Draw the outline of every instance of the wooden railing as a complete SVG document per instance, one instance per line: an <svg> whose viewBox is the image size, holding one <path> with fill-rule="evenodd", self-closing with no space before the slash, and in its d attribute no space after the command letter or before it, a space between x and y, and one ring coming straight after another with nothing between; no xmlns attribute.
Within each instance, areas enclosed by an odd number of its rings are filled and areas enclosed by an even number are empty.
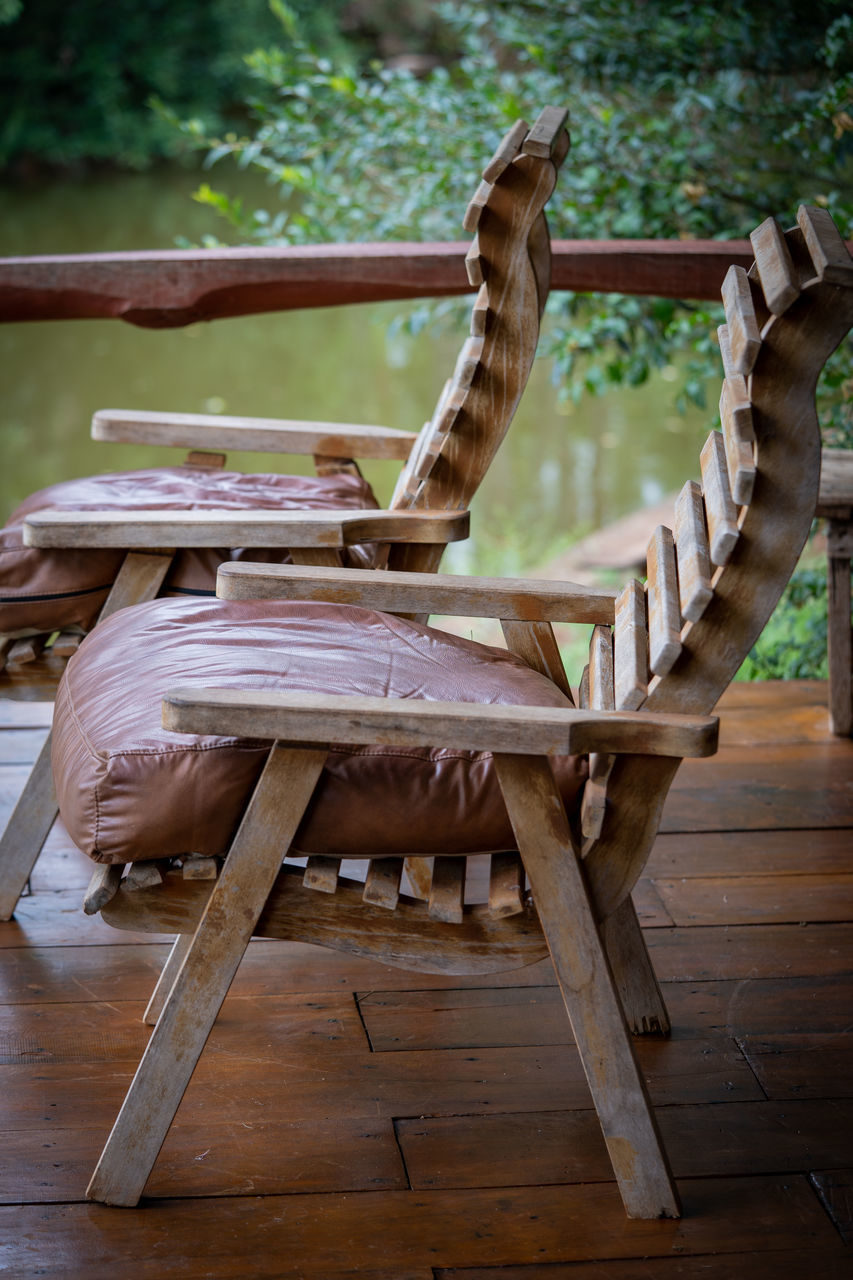
<svg viewBox="0 0 853 1280"><path fill-rule="evenodd" d="M463 265L468 243L322 245L281 248L233 248L89 254L0 259L0 321L117 318L147 328L179 327L197 321L272 311L461 294L471 291ZM748 267L753 258L748 241L558 240L553 242L552 289L718 300L725 271L732 262Z"/></svg>

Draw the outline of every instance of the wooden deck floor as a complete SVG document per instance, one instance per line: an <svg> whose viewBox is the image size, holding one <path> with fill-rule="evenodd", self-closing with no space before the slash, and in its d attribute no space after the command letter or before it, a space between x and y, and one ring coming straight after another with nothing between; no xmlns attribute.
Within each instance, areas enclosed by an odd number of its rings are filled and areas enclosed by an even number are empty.
<svg viewBox="0 0 853 1280"><path fill-rule="evenodd" d="M639 1050L685 1202L680 1223L626 1221L548 964L495 980L419 977L300 945L253 942L138 1210L109 1209L83 1201L87 1180L148 1034L139 1019L166 951L165 943L115 932L78 911L89 868L56 830L15 921L0 927L0 1274L15 1277L303 1277L307 1280L592 1280L847 1277L853 1268L853 743L830 738L826 728L825 685L737 686L725 697L720 755L683 766L667 806L662 832L636 899L673 1018L672 1039L643 1042ZM18 703L9 708L0 737L0 799L7 805L42 737L43 711Z"/></svg>

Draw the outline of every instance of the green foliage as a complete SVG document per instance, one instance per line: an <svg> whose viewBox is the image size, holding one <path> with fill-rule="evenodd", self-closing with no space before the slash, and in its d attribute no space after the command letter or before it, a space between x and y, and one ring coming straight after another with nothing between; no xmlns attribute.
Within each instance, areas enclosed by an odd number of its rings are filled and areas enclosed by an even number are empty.
<svg viewBox="0 0 853 1280"><path fill-rule="evenodd" d="M163 96L182 114L206 114L215 129L229 119L245 119L241 102L249 83L243 57L246 47L274 39L279 29L264 0L149 0L141 5L135 0L23 0L0 0L0 167L42 164L64 166L103 162L141 168L155 158L176 152L179 140L173 128L150 109L151 96Z"/></svg>
<svg viewBox="0 0 853 1280"><path fill-rule="evenodd" d="M736 677L743 680L827 678L827 581L825 568L800 568L794 573L773 616Z"/></svg>
<svg viewBox="0 0 853 1280"><path fill-rule="evenodd" d="M573 114L573 150L548 211L554 236L594 238L744 237L769 212L790 225L801 201L829 208L845 235L853 234L853 21L839 0L816 0L807 13L793 0L768 8L743 0L675 6L665 0L649 0L640 25L631 0L573 0L556 7L547 0L468 0L436 6L456 55L422 75L380 63L317 53L294 12L275 0L284 40L247 56L253 87L248 103L252 124L249 133L217 135L193 122L183 127L185 136L206 149L209 167L228 160L264 171L272 186L269 207L249 210L206 183L197 194L251 243L308 243L326 240L453 238L459 235L458 221L485 153L517 115L533 116L543 103L565 103ZM707 377L719 362L710 333L721 318L713 308L657 299L565 294L554 300L551 350L561 394L576 398L617 384L640 385L654 369L674 363L684 371L677 398L702 404ZM851 442L853 363L848 352L838 356L828 376L823 412L834 443Z"/></svg>

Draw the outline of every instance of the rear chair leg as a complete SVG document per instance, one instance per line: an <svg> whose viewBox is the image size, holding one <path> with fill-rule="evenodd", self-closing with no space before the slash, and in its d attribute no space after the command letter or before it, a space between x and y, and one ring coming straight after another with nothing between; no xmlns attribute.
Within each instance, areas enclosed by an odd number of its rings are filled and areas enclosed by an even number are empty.
<svg viewBox="0 0 853 1280"><path fill-rule="evenodd" d="M58 812L50 761L52 729L48 734L0 840L0 920L10 920Z"/></svg>
<svg viewBox="0 0 853 1280"><path fill-rule="evenodd" d="M668 1035L671 1028L667 1010L632 901L629 895L612 915L602 923L601 932L621 1004L630 1030L634 1035L645 1034Z"/></svg>
<svg viewBox="0 0 853 1280"><path fill-rule="evenodd" d="M0 841L0 921L10 919L58 813L50 762L52 731L46 739ZM155 598L170 568L173 556L171 551L144 553L128 552L99 615L99 622L118 609Z"/></svg>
<svg viewBox="0 0 853 1280"><path fill-rule="evenodd" d="M597 927L577 853L573 846L565 812L550 766L544 757L495 755L497 773L549 947L573 1031L628 1217L649 1219L680 1216L680 1204L645 1085L636 1060L604 946Z"/></svg>
<svg viewBox="0 0 853 1280"><path fill-rule="evenodd" d="M178 973L87 1190L88 1198L109 1204L131 1206L137 1204L194 1069L312 793L326 757L325 750L289 750L275 744Z"/></svg>
<svg viewBox="0 0 853 1280"><path fill-rule="evenodd" d="M193 934L179 934L174 941L143 1016L143 1022L147 1025L156 1025L176 977L191 946L193 938Z"/></svg>

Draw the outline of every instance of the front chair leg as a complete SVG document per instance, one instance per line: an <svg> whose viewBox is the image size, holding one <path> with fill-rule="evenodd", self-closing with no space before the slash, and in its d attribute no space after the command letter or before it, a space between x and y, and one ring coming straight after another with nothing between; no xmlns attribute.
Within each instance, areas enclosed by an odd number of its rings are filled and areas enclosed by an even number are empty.
<svg viewBox="0 0 853 1280"><path fill-rule="evenodd" d="M87 1190L88 1198L109 1204L134 1206L138 1201L215 1020L315 786L326 757L326 750L292 750L274 745L182 964L173 984Z"/></svg>
<svg viewBox="0 0 853 1280"><path fill-rule="evenodd" d="M625 1208L629 1218L680 1217L680 1204L645 1085L636 1060L604 946L594 916L578 856L572 843L567 817L547 758L496 754L495 761L500 784L532 890Z"/></svg>

